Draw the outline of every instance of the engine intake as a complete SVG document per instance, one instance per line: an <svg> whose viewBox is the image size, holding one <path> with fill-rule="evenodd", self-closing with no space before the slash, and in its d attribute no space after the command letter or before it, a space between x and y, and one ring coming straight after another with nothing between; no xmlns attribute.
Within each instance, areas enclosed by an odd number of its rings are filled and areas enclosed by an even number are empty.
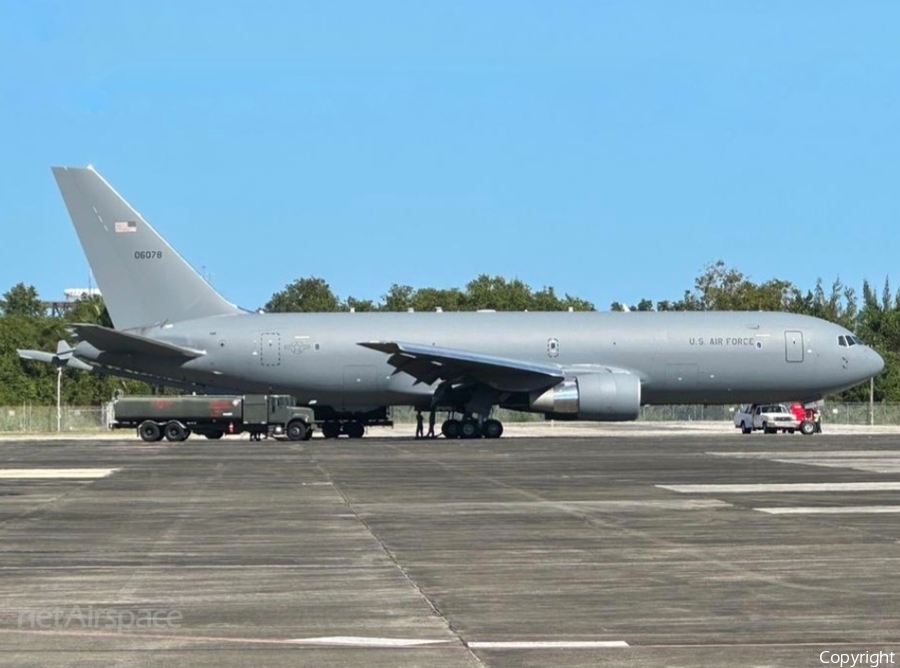
<svg viewBox="0 0 900 668"><path fill-rule="evenodd" d="M621 373L590 373L567 379L542 393L533 392L529 396L529 405L532 410L578 419L598 421L625 421L634 420L639 416L641 401L641 381L635 374Z"/></svg>

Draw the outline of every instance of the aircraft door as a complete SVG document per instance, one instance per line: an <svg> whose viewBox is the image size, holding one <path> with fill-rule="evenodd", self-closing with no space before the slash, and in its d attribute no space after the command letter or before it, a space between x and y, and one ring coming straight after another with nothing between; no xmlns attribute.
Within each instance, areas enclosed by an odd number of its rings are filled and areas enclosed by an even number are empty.
<svg viewBox="0 0 900 668"><path fill-rule="evenodd" d="M281 346L280 333L274 332L265 332L260 334L259 345L259 359L262 366L268 367L281 366Z"/></svg>
<svg viewBox="0 0 900 668"><path fill-rule="evenodd" d="M786 361L792 363L803 362L804 358L804 352L803 335L801 331L785 331Z"/></svg>

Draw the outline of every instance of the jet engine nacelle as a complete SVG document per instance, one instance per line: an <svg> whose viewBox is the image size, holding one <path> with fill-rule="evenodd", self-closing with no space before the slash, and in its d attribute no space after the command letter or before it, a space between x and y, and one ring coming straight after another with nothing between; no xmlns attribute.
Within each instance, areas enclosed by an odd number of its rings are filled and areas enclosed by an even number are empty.
<svg viewBox="0 0 900 668"><path fill-rule="evenodd" d="M577 419L600 421L623 421L634 420L639 416L641 401L641 383L637 375L625 373L589 373L565 380L543 393L531 392L529 404L532 410Z"/></svg>

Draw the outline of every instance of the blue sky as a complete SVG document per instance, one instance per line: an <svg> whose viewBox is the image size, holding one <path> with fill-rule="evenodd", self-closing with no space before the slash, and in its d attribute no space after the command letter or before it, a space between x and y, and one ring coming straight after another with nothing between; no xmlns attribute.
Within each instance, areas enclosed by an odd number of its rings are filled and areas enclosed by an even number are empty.
<svg viewBox="0 0 900 668"><path fill-rule="evenodd" d="M0 1L0 225L0 292L20 281L36 285L44 298L60 298L63 289L87 284L88 268L52 179L50 164L93 165L230 300L253 309L298 276L324 277L339 296L378 299L393 282L421 287L460 287L480 273L500 274L588 299L604 310L613 301L678 299L707 263L722 259L759 281L781 277L809 290L819 277L859 288L866 277L880 287L887 275L898 285L900 149L900 4L893 2L490 2L185 2L13 1Z"/></svg>

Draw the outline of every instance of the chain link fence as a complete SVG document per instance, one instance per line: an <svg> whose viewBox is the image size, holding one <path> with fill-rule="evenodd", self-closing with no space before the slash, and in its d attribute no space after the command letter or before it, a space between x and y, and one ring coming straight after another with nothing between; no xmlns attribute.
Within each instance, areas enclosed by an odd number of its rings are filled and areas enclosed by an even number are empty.
<svg viewBox="0 0 900 668"><path fill-rule="evenodd" d="M95 432L107 429L110 419L110 403L100 406L63 406L58 417L56 406L37 406L29 405L0 407L0 432L18 433L79 432Z"/></svg>
<svg viewBox="0 0 900 668"><path fill-rule="evenodd" d="M58 430L57 411L56 406L38 406L28 405L0 407L0 433L12 433L91 432L105 431L112 420L111 403L100 406L63 406L60 413ZM900 425L900 403L877 403L873 405L870 416L870 406L866 403L829 403L821 404L823 423L846 425ZM663 405L665 406L643 406L639 420L650 422L731 422L733 414L739 406ZM544 421L543 415L498 409L492 415L506 423ZM392 411L392 418L397 423L415 423L415 410L408 407L394 407Z"/></svg>
<svg viewBox="0 0 900 668"><path fill-rule="evenodd" d="M842 425L872 425L881 426L900 425L900 403L876 403L871 406L867 403L841 403L825 402L819 404L823 422ZM730 422L739 406L668 405L666 406L646 406L642 408L640 420L649 421L689 422L694 421L714 422L719 421Z"/></svg>

